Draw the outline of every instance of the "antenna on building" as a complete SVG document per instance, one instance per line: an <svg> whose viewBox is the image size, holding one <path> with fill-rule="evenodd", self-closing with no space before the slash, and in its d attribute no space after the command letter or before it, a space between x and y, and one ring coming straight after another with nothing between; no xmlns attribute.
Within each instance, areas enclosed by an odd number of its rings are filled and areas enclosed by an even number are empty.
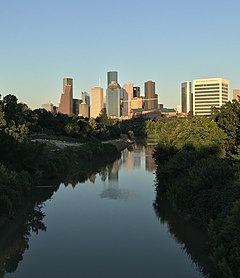
<svg viewBox="0 0 240 278"><path fill-rule="evenodd" d="M101 78L99 76L99 87L101 87Z"/></svg>

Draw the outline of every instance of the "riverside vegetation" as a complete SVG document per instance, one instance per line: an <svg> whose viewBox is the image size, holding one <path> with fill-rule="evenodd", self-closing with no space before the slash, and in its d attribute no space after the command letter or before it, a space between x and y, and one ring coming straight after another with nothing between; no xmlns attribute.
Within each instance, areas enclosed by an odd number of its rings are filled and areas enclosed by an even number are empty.
<svg viewBox="0 0 240 278"><path fill-rule="evenodd" d="M48 179L64 179L64 175L69 171L74 172L78 172L78 179L82 176L86 176L89 170L95 170L103 164L112 162L119 154L117 150L113 145L107 144L101 144L100 140L105 140L119 138L121 131L118 122L108 118L104 112L96 119L85 119L74 116L69 116L58 113L50 113L43 109L30 110L25 104L19 103L14 95L6 95L0 102L0 216L11 216L21 206L31 190L32 186L40 185ZM43 144L31 142L30 138L35 138L38 133L44 133L41 137L69 140L71 141L84 142L85 144L76 148L55 149Z"/></svg>
<svg viewBox="0 0 240 278"><path fill-rule="evenodd" d="M198 222L208 233L210 257L215 267L215 273L216 277L236 278L240 276L240 192L239 163L240 155L239 151L240 141L240 101L233 101L226 104L210 118L202 117L189 117L185 119L176 119L165 122L154 123L150 123L152 132L158 140L158 144L154 152L154 157L157 165L156 176L157 178L155 207L160 206L162 198L167 197L176 209L187 219Z"/></svg>
<svg viewBox="0 0 240 278"><path fill-rule="evenodd" d="M240 139L240 101L229 102L213 114L212 118L200 117L190 117L182 119L163 119L155 121L139 119L120 122L109 119L104 110L97 119L90 119L48 112L43 109L30 110L25 104L18 103L16 96L8 95L0 101L0 215L10 216L23 204L33 185L41 185L44 179L64 179L63 173L69 172L79 172L76 181L84 177L89 169L100 167L101 163L107 163L116 158L118 153L114 146L107 144L99 144L100 140L107 140L117 138L123 133L155 139L159 142L153 154L157 165L156 174L157 178L155 208L160 206L162 198L167 197L175 207L179 211L188 219L197 220L208 233L211 258L215 265L217 277L240 277L240 184L239 179ZM34 137L40 133L42 138L54 138L87 143L78 148L52 149L45 145L31 142L29 138ZM108 156L102 155L108 152Z"/></svg>

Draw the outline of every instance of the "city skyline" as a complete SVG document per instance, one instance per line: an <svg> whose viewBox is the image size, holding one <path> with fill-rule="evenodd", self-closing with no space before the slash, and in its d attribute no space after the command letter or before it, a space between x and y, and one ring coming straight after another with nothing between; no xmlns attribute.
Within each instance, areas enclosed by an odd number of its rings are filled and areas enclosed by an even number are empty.
<svg viewBox="0 0 240 278"><path fill-rule="evenodd" d="M99 85L99 77L101 81L101 87L107 89L106 72L116 70L120 73L118 84L132 83L143 90L146 80L154 80L159 100L168 107L175 107L180 103L179 84L185 80L211 78L215 76L221 76L229 80L231 85L230 91L240 87L240 58L239 54L240 40L238 34L240 2L236 0L230 1L208 1L204 0L200 3L193 1L144 1L138 2L134 0L128 2L124 0L118 3L111 1L69 1L68 6L71 10L71 17L66 17L66 10L63 2L54 0L37 2L28 0L1 2L0 7L4 11L0 19L0 28L3 40L0 53L1 64L0 71L0 95L13 94L17 96L19 100L26 103L32 108L36 108L49 101L57 105L59 104L59 93L62 89L59 80L68 75L74 79L74 97L79 97L82 91L90 92L92 87ZM115 20L116 14L123 19L119 22ZM113 36L119 43L112 44ZM102 20L91 20L99 17ZM67 34L67 40L63 34Z"/></svg>

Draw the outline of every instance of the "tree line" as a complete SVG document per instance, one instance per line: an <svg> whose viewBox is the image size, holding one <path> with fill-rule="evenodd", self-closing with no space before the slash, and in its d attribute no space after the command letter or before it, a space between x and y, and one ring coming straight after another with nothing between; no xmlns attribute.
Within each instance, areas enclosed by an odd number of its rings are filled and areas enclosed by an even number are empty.
<svg viewBox="0 0 240 278"><path fill-rule="evenodd" d="M78 177L86 175L89 169L97 169L102 164L111 162L118 156L118 152L114 146L107 144L100 144L100 140L106 140L120 137L121 130L118 122L108 118L104 110L102 112L99 117L95 119L91 119L74 116L70 116L59 113L52 113L42 109L30 110L26 104L19 103L15 95L8 95L0 99L0 215L8 216L13 214L19 206L23 204L33 185L40 185L48 179L64 179L64 175L71 169L79 173ZM85 143L84 145L73 149L69 148L63 149L52 149L48 146L38 143L34 143L30 140L40 135L46 138L50 138L79 141Z"/></svg>
<svg viewBox="0 0 240 278"><path fill-rule="evenodd" d="M189 116L183 119L176 119L170 120L164 123L158 123L157 132L158 143L153 155L157 165L156 176L157 180L156 187L156 199L155 204L159 205L163 196L166 196L171 202L177 211L186 216L193 221L197 221L208 233L210 258L215 265L215 277L240 277L240 181L239 177L240 141L240 102L236 100L227 103L214 113L212 117ZM152 130L156 127L156 123L151 123Z"/></svg>

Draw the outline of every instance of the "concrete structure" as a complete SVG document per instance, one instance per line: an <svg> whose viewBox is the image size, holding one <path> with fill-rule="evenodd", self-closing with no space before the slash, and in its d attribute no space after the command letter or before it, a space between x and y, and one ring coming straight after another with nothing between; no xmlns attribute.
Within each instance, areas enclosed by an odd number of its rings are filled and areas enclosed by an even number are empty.
<svg viewBox="0 0 240 278"><path fill-rule="evenodd" d="M62 91L59 107L58 112L70 115L71 114L73 113L73 79L71 78L64 78L63 81L63 93Z"/></svg>
<svg viewBox="0 0 240 278"><path fill-rule="evenodd" d="M238 97L240 97L240 89L233 89L233 93L232 100L235 100L233 99L238 100Z"/></svg>
<svg viewBox="0 0 240 278"><path fill-rule="evenodd" d="M190 81L186 81L182 83L181 84L181 97L182 113L186 113L186 114L193 111L193 101L192 86L192 82Z"/></svg>
<svg viewBox="0 0 240 278"><path fill-rule="evenodd" d="M155 93L155 82L151 81L147 81L146 83L145 81L145 109L157 109L157 102L158 104L157 95Z"/></svg>
<svg viewBox="0 0 240 278"><path fill-rule="evenodd" d="M99 116L100 113L104 106L103 103L103 88L99 87L93 87L91 90L91 98L90 113L90 117L91 117L95 118Z"/></svg>
<svg viewBox="0 0 240 278"><path fill-rule="evenodd" d="M213 113L212 112L213 107L219 108L228 101L229 97L229 81L222 78L210 78L208 79L199 79L193 80L193 115L198 115L209 116Z"/></svg>
<svg viewBox="0 0 240 278"><path fill-rule="evenodd" d="M122 115L127 117L130 118L131 116L131 100L133 97L133 85L132 83L128 83L123 85L123 89L125 90L123 98L122 107Z"/></svg>
<svg viewBox="0 0 240 278"><path fill-rule="evenodd" d="M143 107L143 99L139 97L135 97L131 99L131 109L142 109Z"/></svg>
<svg viewBox="0 0 240 278"><path fill-rule="evenodd" d="M88 113L89 108L87 103L83 103L79 104L79 114L77 115L81 116L85 118L85 117L89 117L89 111Z"/></svg>
<svg viewBox="0 0 240 278"><path fill-rule="evenodd" d="M49 103L42 104L42 108L43 108L48 111L51 112L53 112L54 108L53 110L53 104L51 102L47 102Z"/></svg>

